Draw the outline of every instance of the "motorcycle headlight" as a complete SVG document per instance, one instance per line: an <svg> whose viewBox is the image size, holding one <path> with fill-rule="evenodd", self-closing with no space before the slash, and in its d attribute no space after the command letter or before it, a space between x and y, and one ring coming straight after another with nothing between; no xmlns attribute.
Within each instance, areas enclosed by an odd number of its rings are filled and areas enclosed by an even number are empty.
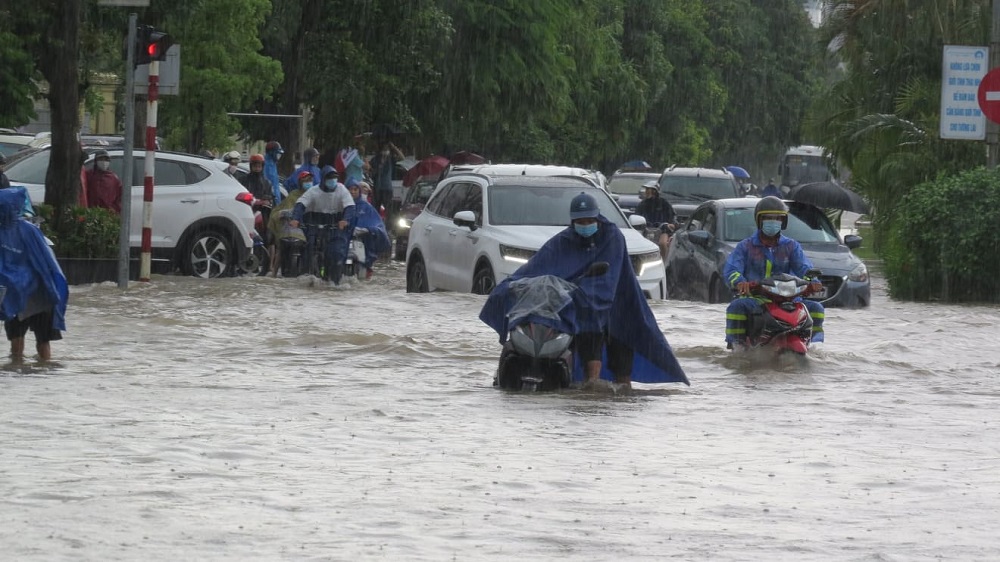
<svg viewBox="0 0 1000 562"><path fill-rule="evenodd" d="M645 272L655 267L662 267L663 263L662 258L658 250L631 256L633 267L638 277L642 277Z"/></svg>
<svg viewBox="0 0 1000 562"><path fill-rule="evenodd" d="M864 282L868 281L869 277L868 272L866 265L862 262L849 273L848 280L856 282Z"/></svg>
<svg viewBox="0 0 1000 562"><path fill-rule="evenodd" d="M526 263L537 251L509 246L501 244L500 247L500 252L504 259L511 262L521 264Z"/></svg>
<svg viewBox="0 0 1000 562"><path fill-rule="evenodd" d="M402 229L407 229L411 228L411 222L408 218L400 217L397 222L397 226Z"/></svg>

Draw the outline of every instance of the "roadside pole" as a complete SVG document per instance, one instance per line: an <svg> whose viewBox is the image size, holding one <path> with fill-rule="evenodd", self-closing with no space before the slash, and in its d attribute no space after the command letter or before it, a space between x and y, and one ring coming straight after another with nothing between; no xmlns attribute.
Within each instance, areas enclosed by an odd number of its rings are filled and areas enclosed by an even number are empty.
<svg viewBox="0 0 1000 562"><path fill-rule="evenodd" d="M991 70L1000 66L1000 0L992 0L992 17L991 36L989 46L989 66ZM998 155L1000 155L1000 125L988 119L987 124L987 163L988 169L995 169L998 162Z"/></svg>
<svg viewBox="0 0 1000 562"><path fill-rule="evenodd" d="M135 110L135 53L137 30L137 13L131 13L129 17L127 40L125 106L123 170L121 204L118 267L118 287L125 290L128 286L130 267L130 224L132 200L133 154Z"/></svg>
<svg viewBox="0 0 1000 562"><path fill-rule="evenodd" d="M143 211L143 217L139 282L149 282L151 274L151 245L152 211L154 184L158 97L159 60L152 60L149 64L149 77L147 109L147 123L145 145Z"/></svg>

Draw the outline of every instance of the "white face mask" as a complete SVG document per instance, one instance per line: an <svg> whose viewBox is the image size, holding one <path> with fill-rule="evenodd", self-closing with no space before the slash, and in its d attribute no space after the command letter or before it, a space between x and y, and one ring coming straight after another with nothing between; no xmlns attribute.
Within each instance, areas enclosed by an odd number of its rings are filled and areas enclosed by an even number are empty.
<svg viewBox="0 0 1000 562"><path fill-rule="evenodd" d="M108 171L110 167L110 161L101 160L97 162L97 166L100 171Z"/></svg>

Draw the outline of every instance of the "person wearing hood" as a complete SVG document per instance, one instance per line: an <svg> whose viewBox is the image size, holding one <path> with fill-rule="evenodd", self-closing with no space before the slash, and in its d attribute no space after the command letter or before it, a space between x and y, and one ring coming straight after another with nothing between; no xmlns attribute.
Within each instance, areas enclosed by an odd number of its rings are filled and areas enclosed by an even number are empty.
<svg viewBox="0 0 1000 562"><path fill-rule="evenodd" d="M617 226L601 214L596 199L582 191L571 201L568 227L551 238L520 268L493 289L480 314L480 319L499 333L501 344L509 335L508 314L515 301L510 284L519 279L544 275L553 275L575 283L579 290L572 309L558 318L532 318L572 336L575 356L574 380L582 380L585 387L595 387L613 381L621 387L629 388L632 381L646 383L689 382L658 325L642 291L631 264L624 236ZM609 266L608 271L600 276L582 277L592 264L605 261ZM602 359L606 351L607 369Z"/></svg>
<svg viewBox="0 0 1000 562"><path fill-rule="evenodd" d="M278 141L270 141L265 146L265 154L264 175L271 184L274 197L273 201L274 205L279 205L282 199L281 186L278 173L277 165L284 151L281 145Z"/></svg>
<svg viewBox="0 0 1000 562"><path fill-rule="evenodd" d="M119 215L121 211L121 202L123 186L122 182L115 172L110 168L110 156L106 150L97 150L94 155L94 163L92 169L88 170L86 176L86 186L88 203L90 207L102 207L112 210Z"/></svg>
<svg viewBox="0 0 1000 562"><path fill-rule="evenodd" d="M365 257L366 279L370 280L373 276L373 266L379 255L389 250L391 246L390 240L383 221L377 209L363 196L367 187L367 183L349 179L346 186L355 202L355 214L356 218L354 234L356 238L360 237L364 244L365 250Z"/></svg>
<svg viewBox="0 0 1000 562"><path fill-rule="evenodd" d="M286 191L289 193L298 188L298 179L303 171L308 172L312 175L314 185L318 185L321 178L321 170L318 166L320 154L316 148L311 147L304 150L302 154L303 159L301 165L295 170L293 174L286 179L285 184Z"/></svg>
<svg viewBox="0 0 1000 562"><path fill-rule="evenodd" d="M47 362L51 359L51 341L62 339L61 331L65 331L65 315L68 298L67 281L52 251L38 227L20 217L27 198L24 188L0 189L0 317L3 321L7 338L11 344L11 357L16 361L23 360L25 336L29 329L34 333L39 360Z"/></svg>
<svg viewBox="0 0 1000 562"><path fill-rule="evenodd" d="M338 181L338 173L334 167L328 165L322 170L323 180L318 189L309 189L302 194L295 205L289 226L296 228L305 222L307 241L305 257L307 264L311 263L316 240L321 232L328 236L324 261L326 274L335 285L340 282L356 215L356 204L345 186ZM335 225L333 229L321 229L315 227Z"/></svg>
<svg viewBox="0 0 1000 562"><path fill-rule="evenodd" d="M283 276L295 276L300 269L298 265L291 262L295 254L292 245L306 245L306 237L302 229L298 227L293 228L289 225L296 204L301 195L313 187L313 175L307 171L301 171L297 179L297 188L289 192L281 204L273 208L268 223L268 229L273 243L270 272L272 276L277 276L277 272L280 266Z"/></svg>

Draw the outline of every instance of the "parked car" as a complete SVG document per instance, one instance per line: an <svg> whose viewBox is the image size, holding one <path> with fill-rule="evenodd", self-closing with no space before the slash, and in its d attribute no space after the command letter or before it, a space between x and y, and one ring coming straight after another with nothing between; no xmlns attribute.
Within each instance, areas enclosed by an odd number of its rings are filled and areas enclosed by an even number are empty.
<svg viewBox="0 0 1000 562"><path fill-rule="evenodd" d="M740 185L732 174L726 169L680 167L673 166L664 170L659 179L660 195L671 203L679 222L684 222L703 201L743 197L744 194Z"/></svg>
<svg viewBox="0 0 1000 562"><path fill-rule="evenodd" d="M395 236L395 259L399 261L405 261L406 257L409 234L413 221L422 211L437 185L437 179L421 179L408 189L402 202L400 212L392 229Z"/></svg>
<svg viewBox="0 0 1000 562"><path fill-rule="evenodd" d="M35 139L34 135L9 132L0 133L0 154L6 157L10 157L17 153L30 147L31 142Z"/></svg>
<svg viewBox="0 0 1000 562"><path fill-rule="evenodd" d="M570 201L583 190L591 193L597 200L602 214L621 229L625 237L632 267L647 298L664 299L666 294L662 261L657 246L643 237L632 225L645 226L644 218L636 215L631 224L608 193L596 186L590 178L580 176L506 175L490 175L475 171L453 173L440 182L423 211L412 221L406 265L408 292L424 292L438 289L486 294L528 260L550 238L568 226Z"/></svg>
<svg viewBox="0 0 1000 562"><path fill-rule="evenodd" d="M656 172L646 171L638 171L618 170L612 176L608 184L608 189L622 210L628 213L634 213L642 199L643 191L643 185L650 180L658 180L662 174Z"/></svg>
<svg viewBox="0 0 1000 562"><path fill-rule="evenodd" d="M754 208L759 198L740 198L709 201L700 205L672 239L666 260L666 276L669 297L717 303L729 302L733 296L723 276L726 260L737 244L755 232ZM864 307L870 304L870 281L866 265L850 251L861 246L862 237L847 234L843 239L828 218L820 209L808 204L786 201L790 211L787 229L782 234L798 241L807 257L822 273L823 292L809 297L827 306Z"/></svg>
<svg viewBox="0 0 1000 562"><path fill-rule="evenodd" d="M225 162L193 155L168 152L156 152L152 225L152 258L159 260L167 260L187 274L203 277L220 277L238 272L250 258L253 246L254 218L251 208L252 196L235 180L224 173ZM44 202L45 188L44 182L49 163L49 149L42 149L13 163L8 169L7 174L12 184L26 187L33 203ZM135 254L141 245L145 151L135 150L134 154L130 218L130 243ZM112 170L121 177L123 173L123 150L109 149ZM85 166L93 166L92 149L87 149L89 153Z"/></svg>

